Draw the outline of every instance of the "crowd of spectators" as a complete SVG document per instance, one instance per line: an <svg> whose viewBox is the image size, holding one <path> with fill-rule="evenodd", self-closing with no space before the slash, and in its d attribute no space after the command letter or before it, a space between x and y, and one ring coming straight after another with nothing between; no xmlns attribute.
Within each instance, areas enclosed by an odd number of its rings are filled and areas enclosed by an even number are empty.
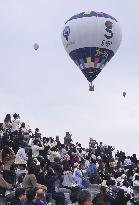
<svg viewBox="0 0 139 205"><path fill-rule="evenodd" d="M2 200L4 200L4 204L9 205L44 205L51 204L62 205L69 204L69 201L67 202L66 196L62 190L62 188L70 192L70 204L89 205L126 205L129 203L138 204L138 200L135 198L135 194L139 192L139 162L135 153L131 156L126 156L124 152L120 151L116 151L114 147L108 145L104 145L102 142L98 143L95 139L91 138L89 144L88 148L84 148L79 142L74 143L71 134L67 131L64 139L64 143L62 144L57 135L56 138L50 137L43 137L37 127L34 132L25 123L20 120L20 115L15 113L12 118L10 114L6 115L4 122L0 123L0 147L1 151L0 172L0 201L2 205ZM91 195L97 186L98 194Z"/></svg>

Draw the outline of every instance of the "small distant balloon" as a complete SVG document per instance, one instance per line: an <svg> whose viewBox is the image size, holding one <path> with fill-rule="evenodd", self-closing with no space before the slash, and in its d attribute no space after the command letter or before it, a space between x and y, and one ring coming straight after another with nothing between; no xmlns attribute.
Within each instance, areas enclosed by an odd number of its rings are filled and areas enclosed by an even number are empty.
<svg viewBox="0 0 139 205"><path fill-rule="evenodd" d="M123 92L123 97L126 97L126 92Z"/></svg>
<svg viewBox="0 0 139 205"><path fill-rule="evenodd" d="M37 50L38 50L39 46L36 42L34 45L34 49Z"/></svg>

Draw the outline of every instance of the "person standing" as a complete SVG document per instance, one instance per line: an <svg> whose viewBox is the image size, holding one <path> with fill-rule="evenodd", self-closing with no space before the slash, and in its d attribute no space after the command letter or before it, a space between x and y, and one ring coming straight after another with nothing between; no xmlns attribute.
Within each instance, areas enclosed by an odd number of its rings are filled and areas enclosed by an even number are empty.
<svg viewBox="0 0 139 205"><path fill-rule="evenodd" d="M14 135L18 134L20 123L21 125L20 118L19 114L16 114L16 112L13 116L14 120L12 121L12 125L11 132L14 134L12 135L16 134Z"/></svg>

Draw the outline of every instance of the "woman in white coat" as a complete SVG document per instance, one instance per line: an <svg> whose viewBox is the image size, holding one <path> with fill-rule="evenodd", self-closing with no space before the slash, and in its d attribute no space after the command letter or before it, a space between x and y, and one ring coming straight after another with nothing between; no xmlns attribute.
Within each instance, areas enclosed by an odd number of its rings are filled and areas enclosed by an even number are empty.
<svg viewBox="0 0 139 205"><path fill-rule="evenodd" d="M27 163L28 158L26 153L25 150L26 143L23 143L21 147L19 149L16 155L15 160L15 164L17 165L25 168Z"/></svg>

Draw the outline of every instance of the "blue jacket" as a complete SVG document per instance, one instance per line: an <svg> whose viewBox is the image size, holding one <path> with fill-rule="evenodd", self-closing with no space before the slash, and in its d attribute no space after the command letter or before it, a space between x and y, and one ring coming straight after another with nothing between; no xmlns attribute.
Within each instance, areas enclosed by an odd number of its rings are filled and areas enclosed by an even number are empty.
<svg viewBox="0 0 139 205"><path fill-rule="evenodd" d="M36 205L47 205L47 203L46 203L42 200L41 199L37 199L36 201Z"/></svg>
<svg viewBox="0 0 139 205"><path fill-rule="evenodd" d="M93 174L98 175L98 173L96 165L93 163L91 163L88 168L87 171L89 177L91 177Z"/></svg>

